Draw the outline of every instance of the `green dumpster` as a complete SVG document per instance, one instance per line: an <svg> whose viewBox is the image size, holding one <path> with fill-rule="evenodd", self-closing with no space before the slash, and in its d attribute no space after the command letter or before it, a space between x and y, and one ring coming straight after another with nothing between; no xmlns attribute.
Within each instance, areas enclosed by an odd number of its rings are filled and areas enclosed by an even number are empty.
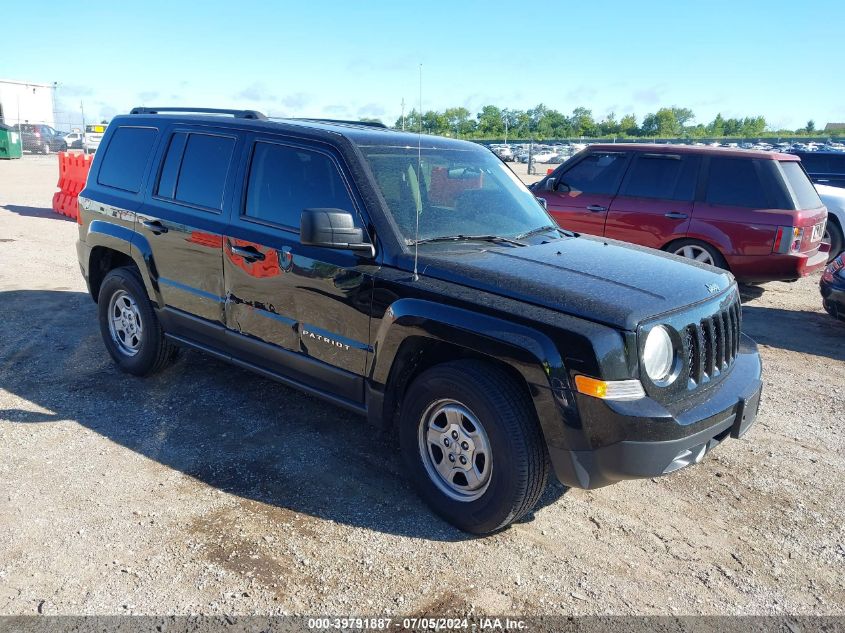
<svg viewBox="0 0 845 633"><path fill-rule="evenodd" d="M22 141L20 133L16 129L1 122L0 123L0 159L22 158Z"/></svg>

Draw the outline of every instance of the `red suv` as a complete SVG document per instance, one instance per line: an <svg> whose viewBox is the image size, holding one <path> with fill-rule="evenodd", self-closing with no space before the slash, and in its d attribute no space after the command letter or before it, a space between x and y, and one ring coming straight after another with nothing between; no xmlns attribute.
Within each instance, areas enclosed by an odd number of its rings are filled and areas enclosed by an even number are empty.
<svg viewBox="0 0 845 633"><path fill-rule="evenodd" d="M752 282L797 279L824 267L828 254L819 251L828 213L796 156L769 152L689 146L637 144L591 145L533 186L534 193L547 201L548 209L560 226L570 230L622 240L662 250L730 270L739 281Z"/></svg>

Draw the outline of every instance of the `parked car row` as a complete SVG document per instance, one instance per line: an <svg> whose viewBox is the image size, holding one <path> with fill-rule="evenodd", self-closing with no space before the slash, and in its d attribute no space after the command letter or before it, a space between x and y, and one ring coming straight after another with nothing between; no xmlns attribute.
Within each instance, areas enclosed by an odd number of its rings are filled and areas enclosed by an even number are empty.
<svg viewBox="0 0 845 633"><path fill-rule="evenodd" d="M557 143L552 145L534 144L532 148L529 144L490 144L488 148L501 159L506 162L516 162L527 163L530 155L535 163L559 164L563 162L574 154L583 149L586 145L579 143Z"/></svg>
<svg viewBox="0 0 845 633"><path fill-rule="evenodd" d="M78 130L67 132L59 131L47 124L37 124L25 123L16 125L12 127L21 134L22 150L28 152L46 154L73 149L81 149L87 152L91 153L96 152L108 124L96 124L86 125L84 133Z"/></svg>

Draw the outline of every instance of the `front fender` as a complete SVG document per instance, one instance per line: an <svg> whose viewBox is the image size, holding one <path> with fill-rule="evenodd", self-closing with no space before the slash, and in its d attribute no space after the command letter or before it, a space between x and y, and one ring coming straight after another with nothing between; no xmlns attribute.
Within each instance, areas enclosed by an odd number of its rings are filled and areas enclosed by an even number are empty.
<svg viewBox="0 0 845 633"><path fill-rule="evenodd" d="M401 345L409 337L420 337L453 345L507 364L519 373L527 384L547 441L550 445L559 446L568 444L561 420L561 408L568 424L578 426L576 409L563 359L553 341L542 332L519 324L476 312L421 299L406 298L395 301L386 311L374 339L370 380L379 385L387 385Z"/></svg>

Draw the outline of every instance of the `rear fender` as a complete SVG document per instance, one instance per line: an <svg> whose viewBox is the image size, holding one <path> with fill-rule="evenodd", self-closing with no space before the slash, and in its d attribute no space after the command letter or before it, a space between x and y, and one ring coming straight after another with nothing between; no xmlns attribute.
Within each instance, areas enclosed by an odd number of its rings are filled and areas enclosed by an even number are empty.
<svg viewBox="0 0 845 633"><path fill-rule="evenodd" d="M146 238L127 227L100 220L92 220L89 225L85 240L86 245L92 250L98 246L108 248L128 255L135 263L139 270L149 297L159 308L164 305L158 283L158 275L152 255L152 250Z"/></svg>

